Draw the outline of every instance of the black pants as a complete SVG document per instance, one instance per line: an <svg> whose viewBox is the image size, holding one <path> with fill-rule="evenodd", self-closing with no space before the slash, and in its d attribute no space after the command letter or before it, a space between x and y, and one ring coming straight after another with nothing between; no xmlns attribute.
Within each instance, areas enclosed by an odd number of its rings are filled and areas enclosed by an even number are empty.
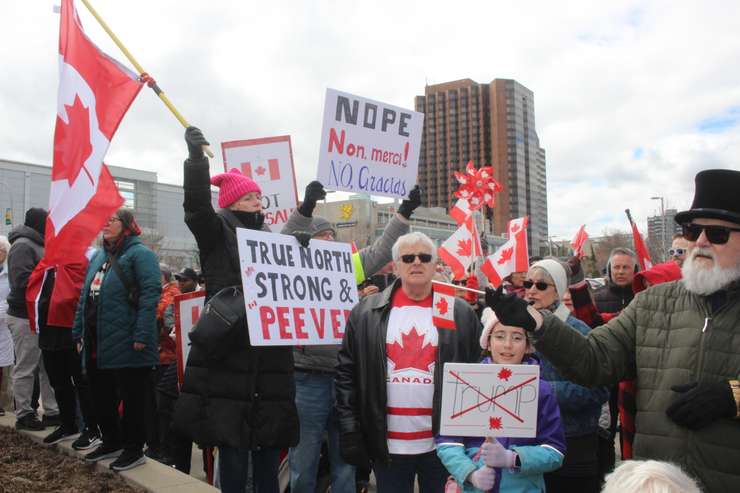
<svg viewBox="0 0 740 493"><path fill-rule="evenodd" d="M98 369L94 361L89 361L87 368L93 391L96 412L101 430L104 444L113 447L121 447L128 451L141 452L146 439L147 398L151 381L149 375L152 368L132 368ZM119 401L123 401L123 418L119 420L118 407Z"/></svg>
<svg viewBox="0 0 740 493"><path fill-rule="evenodd" d="M551 493L569 493L573 492L586 493L599 493L601 489L601 480L599 476L598 449L598 437L596 433L576 437L570 436L566 437L567 449L562 467L555 471L545 474L546 492Z"/></svg>
<svg viewBox="0 0 740 493"><path fill-rule="evenodd" d="M60 416L63 428L67 430L77 430L77 399L80 404L80 409L85 426L94 429L98 426L88 380L81 374L81 358L75 349L62 349L60 350L42 350L42 355L45 367L58 404Z"/></svg>

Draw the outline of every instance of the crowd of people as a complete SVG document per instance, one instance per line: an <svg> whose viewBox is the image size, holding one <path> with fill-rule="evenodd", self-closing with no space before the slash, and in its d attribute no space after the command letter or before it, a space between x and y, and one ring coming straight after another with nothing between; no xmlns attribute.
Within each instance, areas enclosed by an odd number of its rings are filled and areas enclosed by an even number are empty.
<svg viewBox="0 0 740 493"><path fill-rule="evenodd" d="M627 248L615 248L608 257L604 285L594 290L577 257L532 259L529 271L512 273L498 290L488 286L480 297L469 289L486 283L475 271L460 281L454 306L454 330L436 328L432 319L432 280L447 278L433 242L421 232L410 232L410 218L422 201L421 190L414 188L376 241L358 252L358 303L351 311L340 346L253 346L249 342L235 229L266 231L259 184L236 170L212 176L202 147L209 143L196 127L185 131L189 155L184 164L184 220L197 241L202 274L188 268L174 275L143 242L132 210L119 209L104 226L101 245L91 253L72 328L50 326L47 316L54 282L53 270L44 281L38 301L37 332L30 329L26 289L31 272L43 256L46 210L29 208L24 223L0 243L0 313L0 384L12 395L17 429L50 430L46 445L69 439L89 463L112 457L111 470L122 471L144 463L147 456L189 473L193 444L218 450L218 484L223 492L277 492L280 457L287 451L291 492L315 492L322 444L326 445L333 493L366 491L371 471L380 492L442 491L657 492L733 491L740 487L740 199L740 171L709 170L698 173L693 207L675 216L684 232L673 239L667 262L640 272L635 254ZM529 438L452 437L440 434L442 374L446 362L539 365L540 375L536 436ZM310 182L301 203L281 229L306 247L312 239L336 240L333 224L313 212L326 193L320 182ZM175 296L204 288L207 307L190 334L191 348L180 387L173 337ZM218 210L211 203L211 185L218 187ZM620 462L615 455L616 435L620 437Z"/></svg>

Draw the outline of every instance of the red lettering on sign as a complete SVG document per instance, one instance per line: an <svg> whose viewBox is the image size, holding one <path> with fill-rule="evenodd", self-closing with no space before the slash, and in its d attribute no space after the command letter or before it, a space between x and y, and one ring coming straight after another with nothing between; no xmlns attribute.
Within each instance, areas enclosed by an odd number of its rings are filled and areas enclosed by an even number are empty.
<svg viewBox="0 0 740 493"><path fill-rule="evenodd" d="M290 339L292 335L287 329L289 328L289 307L277 307L276 312L277 312L277 316L279 332L279 337L282 339Z"/></svg>
<svg viewBox="0 0 740 493"><path fill-rule="evenodd" d="M275 322L275 316L271 308L267 306L261 306L259 309L260 319L263 336L264 340L270 340L270 335L269 326Z"/></svg>
<svg viewBox="0 0 740 493"><path fill-rule="evenodd" d="M323 339L325 331L324 320L324 315L325 309L319 309L319 315L317 319L317 314L316 310L312 308L310 310L314 324L316 328L319 338Z"/></svg>
<svg viewBox="0 0 740 493"><path fill-rule="evenodd" d="M343 328L344 326L342 320L339 319L342 314L342 310L336 309L330 309L330 315L333 334L334 338L342 338L344 333Z"/></svg>
<svg viewBox="0 0 740 493"><path fill-rule="evenodd" d="M200 311L200 307L198 306L194 306L192 307L191 308L191 322L193 326L194 326L199 318Z"/></svg>
<svg viewBox="0 0 740 493"><path fill-rule="evenodd" d="M304 308L293 308L293 318L296 336L297 339L308 339L309 335L303 329L305 326L305 322L303 318L305 312Z"/></svg>

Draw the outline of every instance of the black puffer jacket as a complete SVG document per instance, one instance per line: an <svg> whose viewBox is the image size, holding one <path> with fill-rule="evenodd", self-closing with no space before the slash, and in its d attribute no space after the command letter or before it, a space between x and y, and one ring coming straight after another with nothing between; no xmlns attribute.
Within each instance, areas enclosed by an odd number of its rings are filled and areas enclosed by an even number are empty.
<svg viewBox="0 0 740 493"><path fill-rule="evenodd" d="M299 427L295 401L295 385L293 375L292 347L259 347L250 345L246 319L242 318L241 329L227 334L214 334L199 323L193 330L194 337L186 366L184 382L175 412L175 427L202 446L216 446L223 445L255 449L263 447L287 447L296 445L299 437ZM208 159L185 161L184 198L185 221L198 242L208 299L224 288L241 285L235 231L232 226L239 219L228 210L214 211L211 202L209 167Z"/></svg>
<svg viewBox="0 0 740 493"><path fill-rule="evenodd" d="M386 341L388 320L391 309L392 293L401 286L399 280L382 292L364 298L352 310L339 353L335 379L336 391L336 406L339 416L340 433L361 432L366 450L373 461L388 462L386 413L387 393L386 383L387 363ZM433 424L433 434L438 434L439 428L442 387L442 370L445 362L477 363L480 359L481 350L479 341L482 329L481 324L470 305L460 298L456 298L454 309L456 330L438 329L438 348L434 371Z"/></svg>
<svg viewBox="0 0 740 493"><path fill-rule="evenodd" d="M619 312L625 308L633 300L634 296L631 284L623 287L617 286L610 279L606 285L601 287L595 291L594 298L597 309L600 313L614 313Z"/></svg>

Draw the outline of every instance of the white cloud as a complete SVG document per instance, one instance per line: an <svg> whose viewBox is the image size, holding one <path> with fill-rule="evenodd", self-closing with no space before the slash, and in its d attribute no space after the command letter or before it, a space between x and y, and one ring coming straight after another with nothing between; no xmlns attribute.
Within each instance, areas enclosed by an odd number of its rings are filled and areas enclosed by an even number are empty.
<svg viewBox="0 0 740 493"><path fill-rule="evenodd" d="M559 2L485 2L458 4L427 2L260 2L130 1L95 0L95 6L186 117L204 130L217 152L219 141L283 134L291 134L300 188L315 176L324 92L328 86L410 108L425 84L469 77L484 83L496 78L514 78L535 92L537 131L547 152L550 234L569 238L584 221L593 235L608 227L626 228L623 211L628 206L641 227L658 206L649 197L660 194L679 209L690 205L695 171L709 167L739 168L740 127L712 133L699 132L699 123L740 105L740 39L735 32L740 20L740 4L731 1L704 3L683 1ZM8 22L0 32L0 57L5 75L0 81L0 157L50 164L56 93L58 17L45 2L12 2L3 8ZM180 126L149 90L144 90L123 122L109 152L107 163L157 171L162 181L179 183L185 150ZM78 1L82 21L92 39L120 61L123 57Z"/></svg>

